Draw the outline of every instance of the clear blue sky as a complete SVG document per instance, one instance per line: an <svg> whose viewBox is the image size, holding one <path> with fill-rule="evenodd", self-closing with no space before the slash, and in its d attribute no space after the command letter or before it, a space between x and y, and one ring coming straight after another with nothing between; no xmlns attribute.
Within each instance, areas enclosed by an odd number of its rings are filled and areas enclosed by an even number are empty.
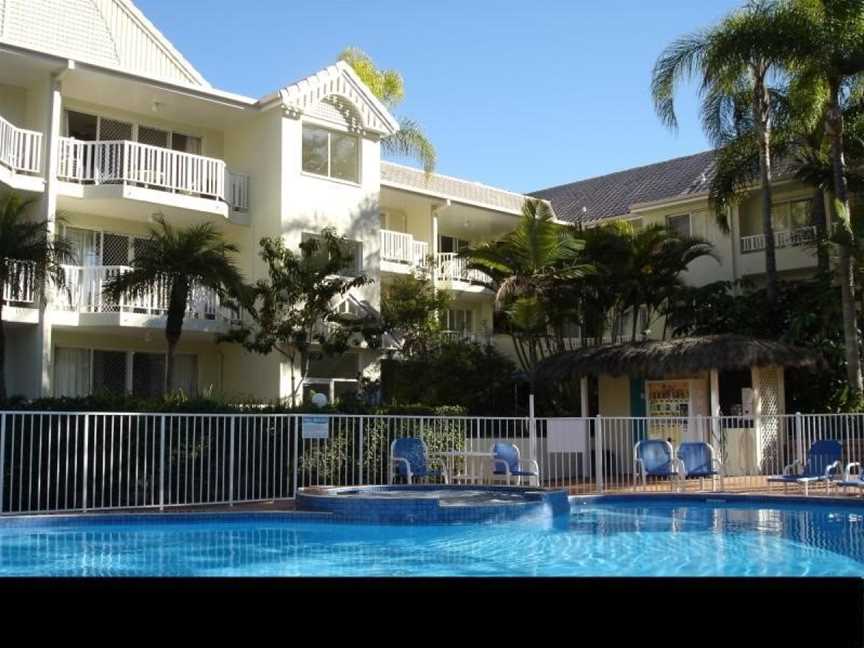
<svg viewBox="0 0 864 648"><path fill-rule="evenodd" d="M429 3L382 0L244 0L135 0L138 6L216 88L259 97L332 63L344 46L355 45L368 52L379 66L399 69L406 82L406 99L394 112L420 121L439 152L438 172L525 192L707 149L695 111L695 89L685 87L680 108L681 128L677 135L662 128L654 113L649 94L650 71L658 54L674 37L708 25L743 3L739 0L439 0Z"/></svg>

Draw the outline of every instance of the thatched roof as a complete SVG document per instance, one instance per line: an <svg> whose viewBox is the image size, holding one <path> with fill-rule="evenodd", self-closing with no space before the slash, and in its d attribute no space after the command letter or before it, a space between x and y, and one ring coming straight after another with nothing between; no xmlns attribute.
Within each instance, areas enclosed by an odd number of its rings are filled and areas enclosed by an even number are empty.
<svg viewBox="0 0 864 648"><path fill-rule="evenodd" d="M710 369L729 370L768 366L807 367L816 365L820 358L812 351L778 342L739 335L726 334L708 336L675 338L670 340L600 345L563 353L544 360L537 367L538 377L544 380L560 380L582 376L601 375L659 378L670 375L691 373Z"/></svg>

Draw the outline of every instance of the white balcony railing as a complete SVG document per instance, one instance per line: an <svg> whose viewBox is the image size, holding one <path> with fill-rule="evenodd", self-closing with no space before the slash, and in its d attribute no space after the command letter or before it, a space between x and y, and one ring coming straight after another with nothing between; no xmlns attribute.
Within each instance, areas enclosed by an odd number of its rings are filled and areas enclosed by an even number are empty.
<svg viewBox="0 0 864 648"><path fill-rule="evenodd" d="M36 280L35 265L31 262L11 260L7 262L8 264L9 276L3 287L2 295L5 303L20 304L32 304L35 302L36 290Z"/></svg>
<svg viewBox="0 0 864 648"><path fill-rule="evenodd" d="M56 306L61 310L85 313L113 313L120 312L162 316L167 314L170 297L170 286L166 280L161 280L155 283L151 290L137 297L125 297L118 301L114 301L103 294L103 290L112 279L131 270L129 266L63 266L65 277L65 286L58 291ZM196 287L193 291L187 307L187 316L196 319L224 320L229 321L235 319L233 312L221 306L219 298L212 290Z"/></svg>
<svg viewBox="0 0 864 648"><path fill-rule="evenodd" d="M18 128L0 116L0 165L5 166L15 172L31 174L37 174L41 172L43 137L42 133Z"/></svg>
<svg viewBox="0 0 864 648"><path fill-rule="evenodd" d="M444 281L456 281L468 283L487 284L491 283L491 278L484 273L478 270L468 268L468 260L455 253L439 253L437 260L437 279Z"/></svg>
<svg viewBox="0 0 864 648"><path fill-rule="evenodd" d="M462 342L460 341L474 342L480 344L490 344L492 340L492 336L485 334L461 330L443 330L441 334L442 339L449 342Z"/></svg>
<svg viewBox="0 0 864 648"><path fill-rule="evenodd" d="M426 265L426 260L429 253L429 246L427 242L415 240L412 235L388 230L380 230L381 242L381 258L385 261L403 264L414 267L421 267Z"/></svg>
<svg viewBox="0 0 864 648"><path fill-rule="evenodd" d="M232 174L229 180L225 162L221 160L126 140L110 141L81 141L69 138L60 138L59 177L64 180L84 184L123 184L130 183L150 188L226 201L236 208L248 208L248 177ZM226 196L226 178L231 191Z"/></svg>
<svg viewBox="0 0 864 648"><path fill-rule="evenodd" d="M789 230L778 230L774 232L775 247L780 248L800 245L804 243L815 239L816 231L815 226L807 226ZM741 237L741 253L747 253L761 251L765 249L765 238L764 234L756 234L758 235L745 236Z"/></svg>

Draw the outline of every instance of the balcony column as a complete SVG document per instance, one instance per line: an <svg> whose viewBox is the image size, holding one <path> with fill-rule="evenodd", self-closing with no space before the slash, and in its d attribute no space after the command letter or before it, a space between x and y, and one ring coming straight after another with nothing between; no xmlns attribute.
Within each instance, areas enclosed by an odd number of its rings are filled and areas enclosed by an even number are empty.
<svg viewBox="0 0 864 648"><path fill-rule="evenodd" d="M720 406L719 383L719 370L715 369L711 369L709 373L710 402L711 438L709 441L713 443L719 443L720 439L720 423L718 418L721 414ZM715 449L719 449L719 444Z"/></svg>
<svg viewBox="0 0 864 648"><path fill-rule="evenodd" d="M433 205L431 209L431 240L430 245L431 249L432 267L431 274L433 289L434 291L437 285L438 265L439 242L438 225L438 216L437 212L441 205Z"/></svg>
<svg viewBox="0 0 864 648"><path fill-rule="evenodd" d="M74 63L70 61L65 68L51 74L48 85L46 121L44 128L44 174L45 186L41 203L41 218L47 223L48 237L56 236L56 221L58 172L59 166L59 139L61 130L62 108L62 78L69 70L74 69ZM49 283L43 287L43 297L40 302L37 346L39 350L39 384L35 386L35 392L44 397L52 395L53 371L53 354L51 312L46 305L53 299L53 291Z"/></svg>
<svg viewBox="0 0 864 648"><path fill-rule="evenodd" d="M739 262L741 251L741 244L740 209L737 203L730 208L728 215L730 231L729 231L731 250L732 280L737 281L740 277L739 266Z"/></svg>

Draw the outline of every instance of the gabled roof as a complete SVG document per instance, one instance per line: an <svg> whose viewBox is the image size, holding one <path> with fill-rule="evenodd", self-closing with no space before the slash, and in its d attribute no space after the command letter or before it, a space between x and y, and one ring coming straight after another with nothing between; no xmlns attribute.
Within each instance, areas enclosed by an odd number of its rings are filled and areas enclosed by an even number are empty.
<svg viewBox="0 0 864 648"><path fill-rule="evenodd" d="M707 193L713 173L714 150L622 171L533 192L532 196L550 200L559 219L574 222L580 221L585 207L583 223L589 223L603 219L627 215L635 205L665 200L680 199Z"/></svg>
<svg viewBox="0 0 864 648"><path fill-rule="evenodd" d="M515 214L521 214L523 204L527 196L476 182L438 174L427 175L424 171L410 167L389 162L381 162L381 185L393 188L431 195L463 203Z"/></svg>
<svg viewBox="0 0 864 648"><path fill-rule="evenodd" d="M202 76L134 5L130 0L0 0L0 44L7 44L151 78L183 83L209 88L210 84Z"/></svg>
<svg viewBox="0 0 864 648"><path fill-rule="evenodd" d="M399 130L399 124L386 107L377 99L349 65L342 61L336 63L279 91L283 109L301 114L308 112L325 99L334 96L344 98L357 110L364 130L384 136L392 134Z"/></svg>

